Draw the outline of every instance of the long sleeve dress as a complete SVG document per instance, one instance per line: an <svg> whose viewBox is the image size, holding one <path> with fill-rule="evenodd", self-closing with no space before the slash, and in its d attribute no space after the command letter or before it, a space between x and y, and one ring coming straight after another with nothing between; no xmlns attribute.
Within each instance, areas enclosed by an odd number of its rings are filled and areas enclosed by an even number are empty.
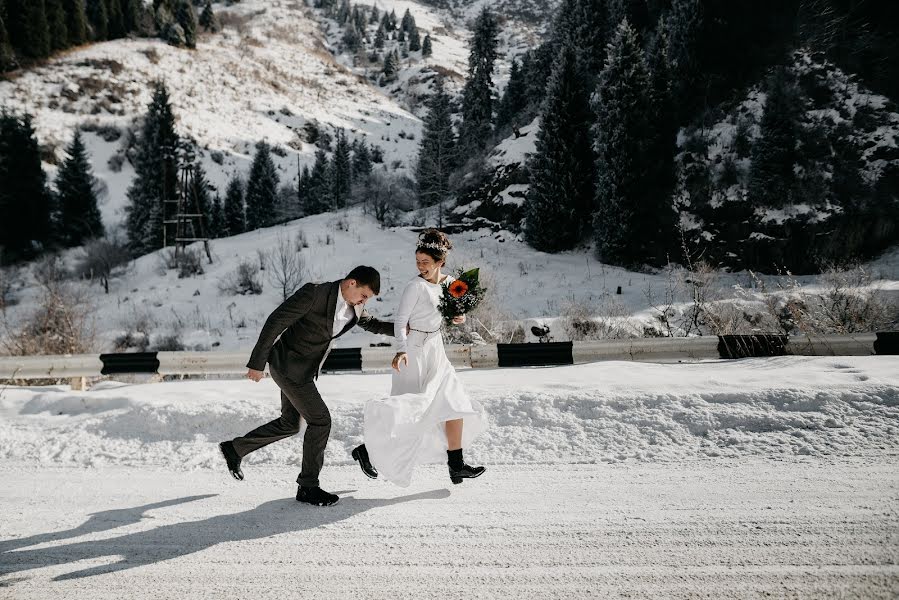
<svg viewBox="0 0 899 600"><path fill-rule="evenodd" d="M437 309L442 292L442 287L417 276L408 283L403 292L394 322L398 351L407 353L408 365L400 365L400 372L393 371L391 396L366 403L364 417L364 440L370 459L382 478L403 487L409 485L416 464L446 461L447 442L444 423L449 420L464 419L462 446L467 447L483 431L486 420L483 407L467 395L446 355L441 334L442 317ZM448 275L444 281L447 285L454 280ZM406 336L406 324L412 329Z"/></svg>

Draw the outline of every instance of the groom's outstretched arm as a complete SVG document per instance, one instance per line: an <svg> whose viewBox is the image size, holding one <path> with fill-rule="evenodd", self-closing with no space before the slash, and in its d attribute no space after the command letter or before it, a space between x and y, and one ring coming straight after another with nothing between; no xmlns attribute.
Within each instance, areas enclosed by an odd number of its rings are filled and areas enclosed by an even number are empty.
<svg viewBox="0 0 899 600"><path fill-rule="evenodd" d="M384 321L376 318L371 315L363 308L358 320L357 325L370 332L373 333L392 336L394 335L394 323L391 321Z"/></svg>
<svg viewBox="0 0 899 600"><path fill-rule="evenodd" d="M273 311L265 322L247 365L248 369L263 371L267 362L269 353L277 338L288 327L308 313L313 303L315 291L315 284L307 283Z"/></svg>

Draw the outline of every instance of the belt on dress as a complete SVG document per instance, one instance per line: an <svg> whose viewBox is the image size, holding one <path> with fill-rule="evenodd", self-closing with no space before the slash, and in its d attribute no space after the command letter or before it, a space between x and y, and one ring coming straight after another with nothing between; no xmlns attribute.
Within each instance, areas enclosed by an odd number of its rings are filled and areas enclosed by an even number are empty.
<svg viewBox="0 0 899 600"><path fill-rule="evenodd" d="M428 331L420 330L413 328L410 327L410 330L419 332L429 334L435 333L440 331L440 327L436 330L432 331Z"/></svg>

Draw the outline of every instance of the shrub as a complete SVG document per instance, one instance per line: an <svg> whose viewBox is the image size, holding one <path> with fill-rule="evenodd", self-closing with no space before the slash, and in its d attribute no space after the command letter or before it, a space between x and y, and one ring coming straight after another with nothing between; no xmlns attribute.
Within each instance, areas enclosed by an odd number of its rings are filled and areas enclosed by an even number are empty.
<svg viewBox="0 0 899 600"><path fill-rule="evenodd" d="M219 281L218 286L220 293L228 295L257 295L262 293L262 284L259 278L259 269L258 265L243 259L234 270Z"/></svg>
<svg viewBox="0 0 899 600"><path fill-rule="evenodd" d="M91 317L93 311L83 290L64 282L56 282L44 286L36 309L18 330L11 330L8 322L5 323L8 334L4 342L8 353L14 355L49 355L80 354L90 352L94 346L95 333Z"/></svg>
<svg viewBox="0 0 899 600"><path fill-rule="evenodd" d="M187 247L180 250L173 248L164 251L160 254L164 269L169 270L178 270L178 278L186 278L191 276L204 274L202 255L199 249Z"/></svg>

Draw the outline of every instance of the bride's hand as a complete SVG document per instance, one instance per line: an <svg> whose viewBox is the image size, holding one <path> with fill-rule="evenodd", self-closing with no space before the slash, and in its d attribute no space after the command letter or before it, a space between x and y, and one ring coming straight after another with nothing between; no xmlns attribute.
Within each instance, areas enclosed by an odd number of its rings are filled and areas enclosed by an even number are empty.
<svg viewBox="0 0 899 600"><path fill-rule="evenodd" d="M400 371L399 365L401 361L404 365L408 365L408 360L406 352L398 352L393 359L391 367L398 372Z"/></svg>
<svg viewBox="0 0 899 600"><path fill-rule="evenodd" d="M452 322L455 324L460 324L465 323L467 317L463 314L464 315L460 315L453 317Z"/></svg>

